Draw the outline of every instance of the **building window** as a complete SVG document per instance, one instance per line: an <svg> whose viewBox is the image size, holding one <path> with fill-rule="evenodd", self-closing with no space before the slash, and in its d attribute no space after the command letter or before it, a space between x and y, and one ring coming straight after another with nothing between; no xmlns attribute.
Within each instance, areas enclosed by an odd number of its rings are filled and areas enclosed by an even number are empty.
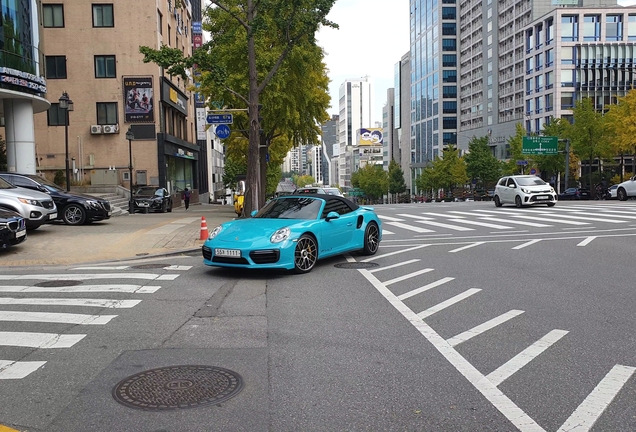
<svg viewBox="0 0 636 432"><path fill-rule="evenodd" d="M622 24L622 15L607 15L606 20L606 39L610 41L617 41L622 40L623 31Z"/></svg>
<svg viewBox="0 0 636 432"><path fill-rule="evenodd" d="M454 39L442 39L442 50L445 51L456 51L456 40Z"/></svg>
<svg viewBox="0 0 636 432"><path fill-rule="evenodd" d="M447 19L452 20L456 19L456 8L454 7L443 7L442 10L442 19Z"/></svg>
<svg viewBox="0 0 636 432"><path fill-rule="evenodd" d="M561 94L561 109L572 109L574 106L574 93L570 92L564 92L562 93Z"/></svg>
<svg viewBox="0 0 636 432"><path fill-rule="evenodd" d="M457 103L454 101L444 101L443 104L443 113L457 114Z"/></svg>
<svg viewBox="0 0 636 432"><path fill-rule="evenodd" d="M66 56L46 56L46 79L67 79L66 61Z"/></svg>
<svg viewBox="0 0 636 432"><path fill-rule="evenodd" d="M550 45L554 38L554 21L551 19L546 22L546 45Z"/></svg>
<svg viewBox="0 0 636 432"><path fill-rule="evenodd" d="M47 113L47 122L48 126L65 126L65 117L66 111L59 108L59 103L52 103Z"/></svg>
<svg viewBox="0 0 636 432"><path fill-rule="evenodd" d="M106 102L104 103L97 103L97 124L104 125L110 125L118 123L117 118L117 102Z"/></svg>
<svg viewBox="0 0 636 432"><path fill-rule="evenodd" d="M64 28L64 12L62 4L42 4L43 20L43 27L48 28Z"/></svg>
<svg viewBox="0 0 636 432"><path fill-rule="evenodd" d="M456 70L443 70L443 82L448 83L457 82L457 79Z"/></svg>
<svg viewBox="0 0 636 432"><path fill-rule="evenodd" d="M554 96L553 94L548 94L546 95L545 96L545 102L546 112L549 112L553 110L553 106Z"/></svg>
<svg viewBox="0 0 636 432"><path fill-rule="evenodd" d="M442 66L445 67L455 67L457 63L456 60L456 55L453 55L447 54L442 56L443 63Z"/></svg>
<svg viewBox="0 0 636 432"><path fill-rule="evenodd" d="M554 72L550 71L545 74L545 83L546 89L549 89L553 87L554 81Z"/></svg>
<svg viewBox="0 0 636 432"><path fill-rule="evenodd" d="M584 15L583 37L584 41L596 41L600 40L600 15Z"/></svg>
<svg viewBox="0 0 636 432"><path fill-rule="evenodd" d="M628 17L628 40L632 40L630 41L636 40L636 14L629 14Z"/></svg>
<svg viewBox="0 0 636 432"><path fill-rule="evenodd" d="M443 86L443 98L456 98L457 96L457 87L455 86Z"/></svg>
<svg viewBox="0 0 636 432"><path fill-rule="evenodd" d="M552 66L554 62L554 49L550 49L550 50L545 51L545 66L548 67Z"/></svg>
<svg viewBox="0 0 636 432"><path fill-rule="evenodd" d="M543 90L543 83L544 77L543 75L539 75L535 77L535 86L536 92L539 92Z"/></svg>
<svg viewBox="0 0 636 432"><path fill-rule="evenodd" d="M564 65L571 65L575 63L575 54L574 56L575 48L573 47L563 47L561 55L561 64Z"/></svg>
<svg viewBox="0 0 636 432"><path fill-rule="evenodd" d="M93 4L92 8L93 18L93 27L114 27L114 21L113 4Z"/></svg>
<svg viewBox="0 0 636 432"><path fill-rule="evenodd" d="M455 117L443 117L443 128L446 129L456 129L457 127L457 118Z"/></svg>
<svg viewBox="0 0 636 432"><path fill-rule="evenodd" d="M163 35L163 16L162 14L158 9L157 13L157 17L158 33L161 35Z"/></svg>
<svg viewBox="0 0 636 432"><path fill-rule="evenodd" d="M561 21L561 41L578 41L578 15L573 15L571 16L562 16Z"/></svg>
<svg viewBox="0 0 636 432"><path fill-rule="evenodd" d="M454 23L443 23L442 26L442 34L445 35L456 35L456 24Z"/></svg>
<svg viewBox="0 0 636 432"><path fill-rule="evenodd" d="M116 78L115 55L106 55L104 56L95 56L95 78Z"/></svg>

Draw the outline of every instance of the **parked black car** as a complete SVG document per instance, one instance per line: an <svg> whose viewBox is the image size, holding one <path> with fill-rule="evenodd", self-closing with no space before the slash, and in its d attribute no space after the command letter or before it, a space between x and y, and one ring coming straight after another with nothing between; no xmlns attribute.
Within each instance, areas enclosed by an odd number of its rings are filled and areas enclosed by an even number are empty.
<svg viewBox="0 0 636 432"><path fill-rule="evenodd" d="M10 246L21 243L27 238L26 229L26 220L18 213L0 208L0 248L4 249Z"/></svg>
<svg viewBox="0 0 636 432"><path fill-rule="evenodd" d="M16 186L35 190L49 194L53 200L57 208L57 219L61 220L68 225L80 225L87 223L109 219L112 213L110 202L104 199L88 195L72 192L68 192L49 180L34 174L0 173L1 178Z"/></svg>
<svg viewBox="0 0 636 432"><path fill-rule="evenodd" d="M147 212L151 211L160 212L171 212L173 207L173 202L170 193L164 188L153 186L144 186L139 188L135 191L133 196L134 206L134 211L140 211Z"/></svg>
<svg viewBox="0 0 636 432"><path fill-rule="evenodd" d="M583 188L567 188L564 192L558 195L558 200L590 200L590 193L589 189Z"/></svg>

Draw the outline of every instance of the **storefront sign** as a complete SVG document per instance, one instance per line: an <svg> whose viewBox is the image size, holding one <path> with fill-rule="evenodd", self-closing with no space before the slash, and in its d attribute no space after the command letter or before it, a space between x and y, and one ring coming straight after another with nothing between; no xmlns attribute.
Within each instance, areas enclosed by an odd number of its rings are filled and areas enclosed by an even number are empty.
<svg viewBox="0 0 636 432"><path fill-rule="evenodd" d="M183 94L167 79L163 78L162 81L162 101L166 103L171 106L185 115L187 115L187 97Z"/></svg>
<svg viewBox="0 0 636 432"><path fill-rule="evenodd" d="M197 140L206 140L207 135L206 132L206 108L196 108L197 130Z"/></svg>
<svg viewBox="0 0 636 432"><path fill-rule="evenodd" d="M37 93L46 93L47 89L46 86L46 82L44 78L22 71L10 68L0 67L0 80L1 82L29 89Z"/></svg>

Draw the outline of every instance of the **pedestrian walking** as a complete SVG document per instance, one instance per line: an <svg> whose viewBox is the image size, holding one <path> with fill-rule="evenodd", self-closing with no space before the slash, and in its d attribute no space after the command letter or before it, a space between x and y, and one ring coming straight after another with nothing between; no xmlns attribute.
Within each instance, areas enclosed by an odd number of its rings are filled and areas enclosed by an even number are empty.
<svg viewBox="0 0 636 432"><path fill-rule="evenodd" d="M185 206L185 210L187 211L189 207L191 192L189 188L190 184L189 186L188 184L183 192L182 197L184 201Z"/></svg>

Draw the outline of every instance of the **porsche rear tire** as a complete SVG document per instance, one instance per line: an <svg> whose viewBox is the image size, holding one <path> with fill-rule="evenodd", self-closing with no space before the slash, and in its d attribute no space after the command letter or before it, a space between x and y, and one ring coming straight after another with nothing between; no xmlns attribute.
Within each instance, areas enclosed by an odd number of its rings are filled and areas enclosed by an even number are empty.
<svg viewBox="0 0 636 432"><path fill-rule="evenodd" d="M380 234L378 226L375 222L370 222L367 226L365 230L364 239L364 246L362 252L363 255L374 255L378 251L379 247Z"/></svg>
<svg viewBox="0 0 636 432"><path fill-rule="evenodd" d="M307 273L311 271L317 262L318 252L317 241L310 235L304 233L297 242L294 255L294 271L297 273Z"/></svg>

